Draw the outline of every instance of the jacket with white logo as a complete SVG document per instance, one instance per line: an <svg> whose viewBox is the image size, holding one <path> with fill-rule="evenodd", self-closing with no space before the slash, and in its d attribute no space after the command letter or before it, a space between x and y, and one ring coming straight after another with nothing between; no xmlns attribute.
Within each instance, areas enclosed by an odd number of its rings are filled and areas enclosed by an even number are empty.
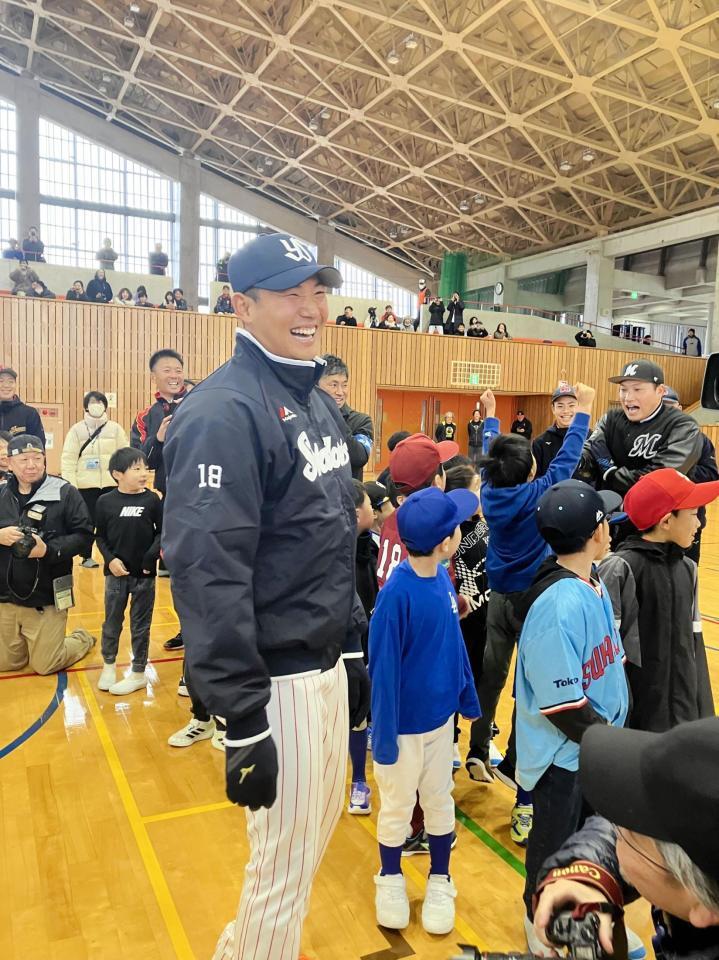
<svg viewBox="0 0 719 960"><path fill-rule="evenodd" d="M163 555L173 578L173 594L182 626L186 654L200 698L210 712L227 718L229 737L258 735L267 729L264 708L270 697L270 677L331 668L344 652L360 651L358 622L365 620L354 590L356 523L344 423L334 401L315 386L323 367L317 362L282 359L266 352L247 332L240 331L234 356L193 390L173 418L164 447L167 482L163 534Z"/></svg>
<svg viewBox="0 0 719 960"><path fill-rule="evenodd" d="M655 413L639 422L630 422L621 409L612 409L601 418L585 445L578 475L583 479L604 479L604 486L624 495L644 473L670 466L686 476L697 463L702 452L703 440L696 421L678 409L662 404Z"/></svg>

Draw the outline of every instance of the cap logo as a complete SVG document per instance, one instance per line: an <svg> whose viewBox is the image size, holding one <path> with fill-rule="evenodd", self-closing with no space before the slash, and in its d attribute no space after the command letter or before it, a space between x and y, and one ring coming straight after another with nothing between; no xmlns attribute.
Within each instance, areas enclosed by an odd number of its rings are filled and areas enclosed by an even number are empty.
<svg viewBox="0 0 719 960"><path fill-rule="evenodd" d="M625 369L624 374L628 376L633 376L636 374L638 365L635 363L629 363Z"/></svg>
<svg viewBox="0 0 719 960"><path fill-rule="evenodd" d="M600 510L596 510L596 519L597 523L601 522L604 517L604 513Z"/></svg>
<svg viewBox="0 0 719 960"><path fill-rule="evenodd" d="M290 259L298 263L304 261L310 263L314 263L314 258L310 249L300 241L295 238L288 240L281 238L280 242L286 250L285 256Z"/></svg>

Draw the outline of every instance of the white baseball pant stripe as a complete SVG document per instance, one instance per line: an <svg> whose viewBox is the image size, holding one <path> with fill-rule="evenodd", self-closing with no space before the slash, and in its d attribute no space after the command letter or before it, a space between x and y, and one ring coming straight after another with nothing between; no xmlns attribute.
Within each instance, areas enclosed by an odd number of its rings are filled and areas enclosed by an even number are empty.
<svg viewBox="0 0 719 960"><path fill-rule="evenodd" d="M399 757L394 764L387 765L374 762L373 766L375 778L380 791L381 805L377 823L377 834L380 844L391 847L401 846L407 837L417 793L424 813L426 833L441 836L453 832L455 824L455 810L452 795L454 785L452 774L454 726L454 714L444 725L427 733L398 736Z"/></svg>
<svg viewBox="0 0 719 960"><path fill-rule="evenodd" d="M236 921L233 949L223 954L237 960L298 960L302 925L308 911L313 879L343 809L349 725L346 669L341 658L333 669L306 677L273 679L267 714L277 747L279 768L277 800L269 810L245 811L250 852Z"/></svg>

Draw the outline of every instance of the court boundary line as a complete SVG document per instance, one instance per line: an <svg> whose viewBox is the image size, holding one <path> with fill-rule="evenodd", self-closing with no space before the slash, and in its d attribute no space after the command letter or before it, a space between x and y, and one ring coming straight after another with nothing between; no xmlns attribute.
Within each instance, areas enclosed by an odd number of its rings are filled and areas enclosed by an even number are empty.
<svg viewBox="0 0 719 960"><path fill-rule="evenodd" d="M7 756L26 742L48 722L57 710L64 697L68 681L67 674L64 670L57 674L57 681L56 688L51 701L38 718L24 731L4 747L0 748L0 759Z"/></svg>
<svg viewBox="0 0 719 960"><path fill-rule="evenodd" d="M78 678L102 748L152 889L172 945L179 960L196 960L164 873L141 815L115 746L89 680L84 673L79 673Z"/></svg>

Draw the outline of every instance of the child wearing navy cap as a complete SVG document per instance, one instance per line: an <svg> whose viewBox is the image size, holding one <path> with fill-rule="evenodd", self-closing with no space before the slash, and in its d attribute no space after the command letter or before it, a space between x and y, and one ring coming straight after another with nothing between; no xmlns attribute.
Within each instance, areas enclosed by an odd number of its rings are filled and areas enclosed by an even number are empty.
<svg viewBox="0 0 719 960"><path fill-rule="evenodd" d="M455 711L472 720L481 712L459 623L457 595L445 566L461 541L460 524L478 511L478 497L464 488L445 494L434 485L410 495L397 510L398 531L408 553L380 593L370 625L369 656L372 695L374 773L382 801L377 826L382 870L375 878L377 924L390 929L404 929L409 924L409 904L401 863L402 849L418 791L424 812L431 862L422 915L423 929L432 934L448 934L454 927L456 889L448 871L455 816L452 795L453 732Z"/></svg>

